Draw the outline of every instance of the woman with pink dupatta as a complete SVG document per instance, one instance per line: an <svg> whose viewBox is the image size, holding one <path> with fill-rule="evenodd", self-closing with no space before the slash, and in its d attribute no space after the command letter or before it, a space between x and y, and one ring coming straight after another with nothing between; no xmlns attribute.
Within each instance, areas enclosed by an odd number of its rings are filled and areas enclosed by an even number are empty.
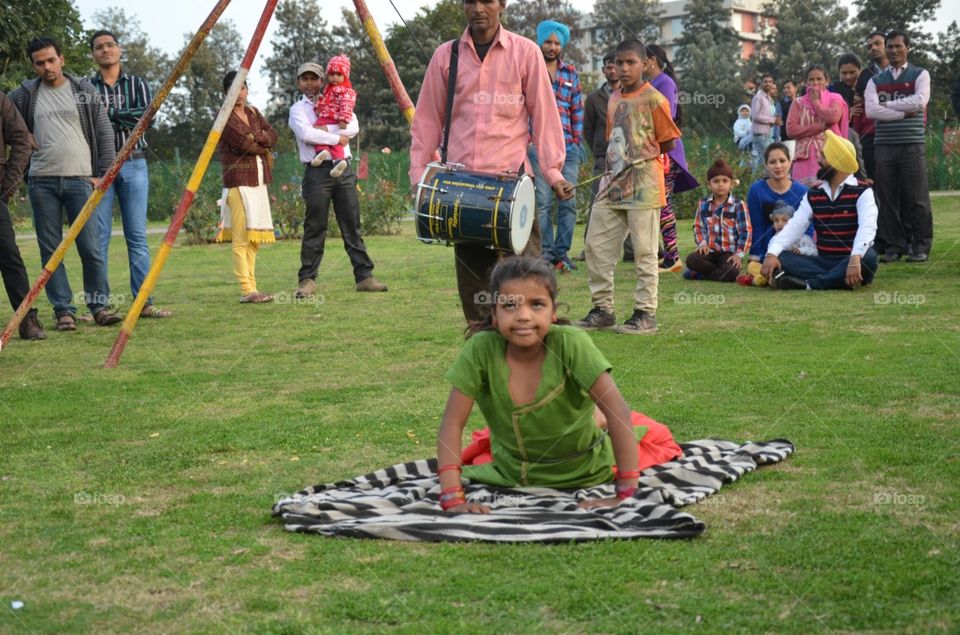
<svg viewBox="0 0 960 635"><path fill-rule="evenodd" d="M794 180L809 186L818 183L819 160L822 154L825 130L831 130L842 138L848 138L849 112L846 103L839 94L832 93L827 90L828 78L825 68L819 64L811 64L806 71L806 93L794 102L794 106L790 109L786 124L788 134L796 140L795 157L791 175Z"/></svg>

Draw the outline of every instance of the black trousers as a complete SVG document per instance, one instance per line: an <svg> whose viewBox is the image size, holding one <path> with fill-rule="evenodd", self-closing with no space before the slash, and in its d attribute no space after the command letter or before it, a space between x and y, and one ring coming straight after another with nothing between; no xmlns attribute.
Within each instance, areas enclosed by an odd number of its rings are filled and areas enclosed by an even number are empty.
<svg viewBox="0 0 960 635"><path fill-rule="evenodd" d="M333 167L333 162L325 162L317 167L306 164L302 187L302 193L306 207L301 253L301 265L298 275L298 281L316 278L323 257L328 226L329 208L332 201L337 224L340 230L346 252L351 262L356 283L371 277L374 266L368 254L360 233L360 214L356 175L351 166L338 178L330 177L330 171Z"/></svg>
<svg viewBox="0 0 960 635"><path fill-rule="evenodd" d="M875 244L878 253L893 252L900 254L917 253L929 254L932 243L933 229L932 213L927 176L927 167L924 143L895 145L878 144L874 147L876 176L874 186L878 208L878 228Z"/></svg>
<svg viewBox="0 0 960 635"><path fill-rule="evenodd" d="M709 280L723 282L735 282L740 268L732 266L727 260L734 254L730 252L711 252L705 256L694 250L686 258L685 263L688 269L702 274Z"/></svg>
<svg viewBox="0 0 960 635"><path fill-rule="evenodd" d="M14 310L18 308L29 291L30 284L26 269L16 242L12 219L6 204L0 199L0 271L9 301Z"/></svg>
<svg viewBox="0 0 960 635"><path fill-rule="evenodd" d="M874 140L874 134L868 134L860 137L861 144L864 162L864 168L868 178L872 179L876 179L875 151Z"/></svg>
<svg viewBox="0 0 960 635"><path fill-rule="evenodd" d="M492 269L501 258L511 257L511 253L494 250L480 244L470 243L454 244L455 266L458 290L465 319L469 322L480 321L490 314L493 306L489 292L489 277ZM534 217L530 239L521 255L538 258L541 254L541 232L539 223Z"/></svg>

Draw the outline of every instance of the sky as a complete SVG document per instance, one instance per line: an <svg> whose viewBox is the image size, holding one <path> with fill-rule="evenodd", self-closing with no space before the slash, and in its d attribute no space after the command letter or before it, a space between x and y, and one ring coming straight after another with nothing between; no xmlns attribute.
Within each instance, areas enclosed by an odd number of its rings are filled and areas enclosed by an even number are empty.
<svg viewBox="0 0 960 635"><path fill-rule="evenodd" d="M91 20L93 13L107 6L122 6L128 15L139 19L141 28L151 37L152 44L173 56L182 48L185 33L193 34L215 5L215 0L89 0L74 0L86 28L97 28ZM232 0L221 19L231 19L246 43L251 36L265 4L265 0ZM268 100L267 82L260 72L263 66L263 56L269 55L273 24L267 30L248 82L250 103L263 108ZM401 22L389 0L366 0L366 4L382 33L392 24ZM945 30L950 21L960 21L960 3L955 0L943 0L936 19L925 26L928 32L935 33ZM338 24L343 7L354 11L353 0L319 0L327 12L327 24ZM422 8L436 5L436 0L392 0L405 19L409 20ZM571 0L574 7L585 13L592 10L593 0ZM846 7L852 7L852 0L840 0Z"/></svg>

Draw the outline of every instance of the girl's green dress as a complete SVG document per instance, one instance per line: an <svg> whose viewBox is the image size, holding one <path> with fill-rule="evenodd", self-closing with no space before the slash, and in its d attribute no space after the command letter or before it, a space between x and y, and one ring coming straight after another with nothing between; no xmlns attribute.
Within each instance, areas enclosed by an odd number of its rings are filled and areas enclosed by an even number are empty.
<svg viewBox="0 0 960 635"><path fill-rule="evenodd" d="M556 488L578 488L612 482L615 459L611 443L605 432L597 427L593 418L595 405L588 390L602 374L612 368L587 333L573 326L552 325L545 340L547 354L543 365L542 378L532 403L516 405L508 391L510 370L506 360L506 341L498 331L482 331L468 339L446 377L455 388L475 400L490 428L493 463L464 467L462 475L470 480L503 487L526 486L542 486Z"/></svg>

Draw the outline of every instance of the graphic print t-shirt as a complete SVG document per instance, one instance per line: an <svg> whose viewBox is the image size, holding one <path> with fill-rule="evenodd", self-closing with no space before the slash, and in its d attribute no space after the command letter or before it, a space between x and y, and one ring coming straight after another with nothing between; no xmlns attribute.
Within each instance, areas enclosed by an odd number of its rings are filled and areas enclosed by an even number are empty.
<svg viewBox="0 0 960 635"><path fill-rule="evenodd" d="M660 144L680 137L681 133L672 119L668 100L648 83L644 83L638 91L625 95L618 91L614 92L609 101L607 115L607 169L611 174L602 181L598 197L611 203L644 208L659 208L665 205L664 169L660 157Z"/></svg>

